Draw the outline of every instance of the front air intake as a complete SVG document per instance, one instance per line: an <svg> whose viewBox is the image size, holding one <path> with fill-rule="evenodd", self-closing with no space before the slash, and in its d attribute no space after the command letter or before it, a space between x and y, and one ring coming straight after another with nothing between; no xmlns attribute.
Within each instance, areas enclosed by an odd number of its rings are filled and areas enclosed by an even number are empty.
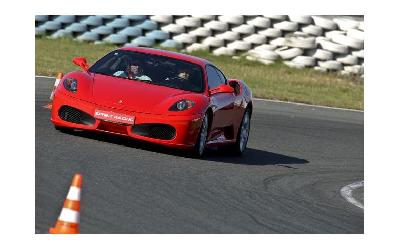
<svg viewBox="0 0 400 251"><path fill-rule="evenodd" d="M95 123L95 119L90 115L78 109L74 108L73 107L64 105L59 109L58 113L60 118L65 121L77 124L90 125L94 125Z"/></svg>
<svg viewBox="0 0 400 251"><path fill-rule="evenodd" d="M176 132L175 128L169 125L165 124L146 123L148 124L139 124L135 125L131 128L133 133L138 135L156 139L168 140L172 140L175 136Z"/></svg>

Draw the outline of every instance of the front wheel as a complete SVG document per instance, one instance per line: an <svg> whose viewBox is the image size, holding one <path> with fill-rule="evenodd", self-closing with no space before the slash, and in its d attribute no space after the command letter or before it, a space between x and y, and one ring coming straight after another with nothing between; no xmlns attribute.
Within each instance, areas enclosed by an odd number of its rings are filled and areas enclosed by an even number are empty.
<svg viewBox="0 0 400 251"><path fill-rule="evenodd" d="M195 157L202 157L205 149L207 137L208 135L208 117L206 113L204 116L202 125L200 130L199 133L197 142L192 152Z"/></svg>
<svg viewBox="0 0 400 251"><path fill-rule="evenodd" d="M236 141L234 145L234 150L235 154L240 155L244 152L247 146L248 138L249 138L250 124L250 113L248 109L246 109L245 113L244 113L240 127L237 134Z"/></svg>

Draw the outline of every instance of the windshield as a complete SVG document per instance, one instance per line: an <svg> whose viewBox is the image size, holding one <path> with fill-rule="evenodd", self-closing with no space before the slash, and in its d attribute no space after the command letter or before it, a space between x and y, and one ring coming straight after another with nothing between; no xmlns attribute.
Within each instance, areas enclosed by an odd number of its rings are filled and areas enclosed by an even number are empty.
<svg viewBox="0 0 400 251"><path fill-rule="evenodd" d="M162 56L122 50L117 50L108 54L95 63L89 70L90 72L105 75L145 82L150 84L154 84L184 90L195 92L203 92L204 88L203 76L201 67L195 64L184 61Z"/></svg>

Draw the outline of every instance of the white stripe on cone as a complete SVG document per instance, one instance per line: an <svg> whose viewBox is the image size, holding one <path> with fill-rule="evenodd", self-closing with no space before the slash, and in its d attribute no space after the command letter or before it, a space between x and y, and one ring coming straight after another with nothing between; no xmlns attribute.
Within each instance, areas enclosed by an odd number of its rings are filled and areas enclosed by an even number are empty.
<svg viewBox="0 0 400 251"><path fill-rule="evenodd" d="M72 223L77 223L78 225L80 218L80 213L77 211L66 208L63 208L59 217L59 220L62 221Z"/></svg>
<svg viewBox="0 0 400 251"><path fill-rule="evenodd" d="M71 186L68 193L67 198L69 200L80 201L81 189L77 187L73 186Z"/></svg>
<svg viewBox="0 0 400 251"><path fill-rule="evenodd" d="M53 89L50 96L50 100L52 100L54 95L55 90L59 84L61 79L56 78Z"/></svg>

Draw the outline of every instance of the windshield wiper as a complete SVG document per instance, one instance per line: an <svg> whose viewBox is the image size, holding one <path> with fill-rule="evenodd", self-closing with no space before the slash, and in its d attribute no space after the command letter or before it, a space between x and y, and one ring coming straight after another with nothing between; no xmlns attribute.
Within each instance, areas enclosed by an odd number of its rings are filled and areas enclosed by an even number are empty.
<svg viewBox="0 0 400 251"><path fill-rule="evenodd" d="M135 79L131 79L133 80L147 83L154 83L150 80L147 80Z"/></svg>

